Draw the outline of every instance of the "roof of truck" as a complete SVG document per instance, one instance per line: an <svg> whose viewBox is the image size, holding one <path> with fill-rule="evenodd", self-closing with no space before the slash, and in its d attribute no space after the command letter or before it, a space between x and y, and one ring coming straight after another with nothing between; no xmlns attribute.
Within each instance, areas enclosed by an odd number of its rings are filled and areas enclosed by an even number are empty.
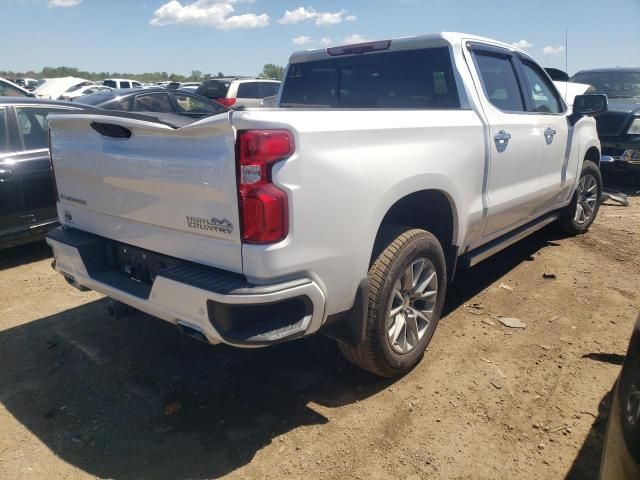
<svg viewBox="0 0 640 480"><path fill-rule="evenodd" d="M470 34L455 32L441 32L391 39L377 39L378 41L391 40L390 50L408 50L430 46L438 46L459 45L465 41L475 41L509 49L527 55L524 51L510 44L484 37ZM316 60L326 59L331 57L327 52L329 48L321 48L298 51L294 52L290 58L290 63L298 63ZM371 42L362 42L354 44L343 44L335 46L356 45L369 43Z"/></svg>

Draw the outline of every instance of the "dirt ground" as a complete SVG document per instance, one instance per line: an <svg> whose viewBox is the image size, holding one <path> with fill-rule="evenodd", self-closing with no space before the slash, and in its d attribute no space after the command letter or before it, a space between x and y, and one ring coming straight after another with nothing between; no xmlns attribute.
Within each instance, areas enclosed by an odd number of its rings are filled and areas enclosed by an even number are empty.
<svg viewBox="0 0 640 480"><path fill-rule="evenodd" d="M247 351L208 346L179 335L174 326L140 315L110 321L106 314L107 300L95 293L79 293L51 270L48 249L43 243L0 252L0 479L206 479L224 477L236 479L327 479L526 478L596 479L609 400L640 304L640 197L632 195L630 208L605 205L589 234L576 238L562 238L550 227L469 271L462 272L449 290L446 313L422 363L402 379L386 382L356 369L343 360L332 342L320 336L267 349ZM512 330L497 322L498 316L520 318L527 327Z"/></svg>

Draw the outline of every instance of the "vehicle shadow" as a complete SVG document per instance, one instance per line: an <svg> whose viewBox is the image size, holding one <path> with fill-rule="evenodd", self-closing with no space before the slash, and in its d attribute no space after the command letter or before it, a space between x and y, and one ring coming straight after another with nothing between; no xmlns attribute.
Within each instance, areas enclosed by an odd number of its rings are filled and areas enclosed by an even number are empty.
<svg viewBox="0 0 640 480"><path fill-rule="evenodd" d="M565 237L555 226L551 225L540 230L475 266L468 269L458 269L453 284L449 285L443 315L445 316L463 305L476 295L504 276L524 261L534 261L536 253L545 248L560 246L556 241Z"/></svg>
<svg viewBox="0 0 640 480"><path fill-rule="evenodd" d="M333 341L317 336L266 349L244 350L209 346L178 334L175 327L140 314L117 320L109 319L106 314L107 300L103 299L0 332L0 356L4 364L0 372L0 400L8 411L63 460L93 475L121 479L194 479L217 478L248 464L259 450L273 442L281 435L302 426L328 423L327 409L361 401L388 387L391 381L379 379L348 364L339 354ZM553 229L544 229L474 268L461 272L449 291L446 312L451 312L525 260L533 260L534 254L543 248L558 245L552 240L559 238ZM292 444L290 438L278 448L291 449L305 444Z"/></svg>
<svg viewBox="0 0 640 480"><path fill-rule="evenodd" d="M107 300L99 300L0 333L0 400L9 412L63 460L97 477L124 479L194 479L217 478L249 463L258 451L284 433L305 425L325 424L330 420L319 411L362 400L387 387L390 382L360 371L343 360L333 342L319 336L268 349L242 350L209 346L180 335L173 326L137 313L125 319L109 320L106 314ZM303 439L300 444L282 443L281 449L304 447Z"/></svg>
<svg viewBox="0 0 640 480"><path fill-rule="evenodd" d="M597 480L599 477L600 466L608 418L615 387L615 382L612 388L601 400L599 404L597 416L594 420L590 429L569 471L566 476L566 480Z"/></svg>
<svg viewBox="0 0 640 480"><path fill-rule="evenodd" d="M0 250L0 271L22 265L24 265L42 260L53 256L52 255L51 250L44 240L37 242Z"/></svg>

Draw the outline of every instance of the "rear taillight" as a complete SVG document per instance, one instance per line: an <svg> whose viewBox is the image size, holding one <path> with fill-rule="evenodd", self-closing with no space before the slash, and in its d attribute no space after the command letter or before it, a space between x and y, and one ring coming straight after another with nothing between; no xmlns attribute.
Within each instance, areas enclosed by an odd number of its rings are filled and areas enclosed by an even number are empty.
<svg viewBox="0 0 640 480"><path fill-rule="evenodd" d="M60 201L55 172L52 156L51 141L51 131L49 128L48 133L49 158L51 173L53 185L53 191L57 202Z"/></svg>
<svg viewBox="0 0 640 480"><path fill-rule="evenodd" d="M230 107L234 105L236 102L236 98L216 98L215 101L226 107Z"/></svg>
<svg viewBox="0 0 640 480"><path fill-rule="evenodd" d="M288 201L287 194L272 183L271 172L273 164L289 157L295 152L295 146L293 136L288 130L249 130L239 132L237 144L239 204L241 219L241 231L242 241L247 243L262 244L274 243L282 240L288 235Z"/></svg>

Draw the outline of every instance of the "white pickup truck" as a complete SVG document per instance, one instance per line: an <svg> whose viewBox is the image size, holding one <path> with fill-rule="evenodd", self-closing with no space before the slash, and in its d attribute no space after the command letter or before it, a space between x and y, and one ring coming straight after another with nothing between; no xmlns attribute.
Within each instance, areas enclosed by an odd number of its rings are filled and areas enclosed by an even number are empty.
<svg viewBox="0 0 640 480"><path fill-rule="evenodd" d="M597 215L602 184L598 166L601 151L592 116L606 109L606 96L577 96L571 112L545 72L527 54L510 45L465 34L443 33L293 53L276 101L278 108L227 112L178 128L164 123L107 112L101 115L83 113L53 117L50 121L51 156L58 192L59 227L47 236L55 257L55 267L73 286L96 290L122 303L179 326L183 332L210 343L247 347L265 346L321 332L336 339L348 360L383 377L402 374L418 363L432 337L442 311L446 288L458 267L471 266L555 220L569 234L585 233Z"/></svg>

